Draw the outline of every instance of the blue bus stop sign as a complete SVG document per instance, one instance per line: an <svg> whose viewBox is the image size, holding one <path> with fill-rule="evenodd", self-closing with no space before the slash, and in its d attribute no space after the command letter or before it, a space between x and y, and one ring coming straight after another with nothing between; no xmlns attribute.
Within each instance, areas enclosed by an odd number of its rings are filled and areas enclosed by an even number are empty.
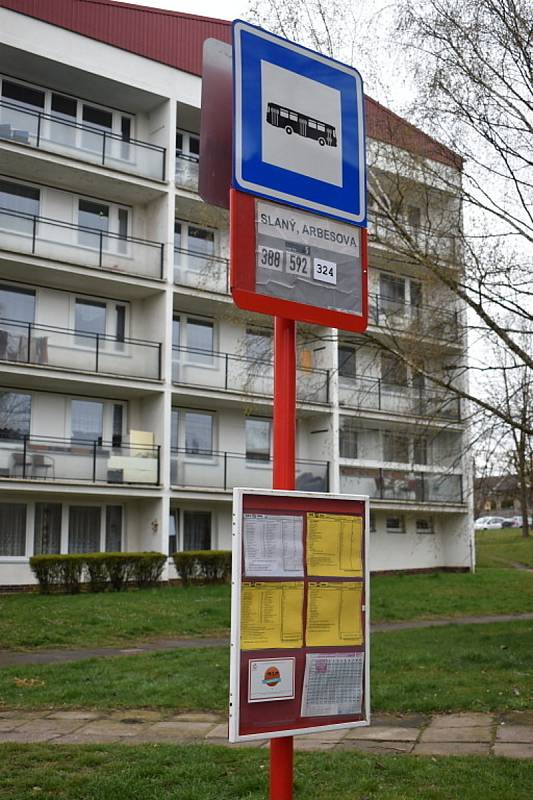
<svg viewBox="0 0 533 800"><path fill-rule="evenodd" d="M234 127L233 187L242 191L366 227L366 180L363 85L360 75L355 69L237 19L233 24Z"/></svg>

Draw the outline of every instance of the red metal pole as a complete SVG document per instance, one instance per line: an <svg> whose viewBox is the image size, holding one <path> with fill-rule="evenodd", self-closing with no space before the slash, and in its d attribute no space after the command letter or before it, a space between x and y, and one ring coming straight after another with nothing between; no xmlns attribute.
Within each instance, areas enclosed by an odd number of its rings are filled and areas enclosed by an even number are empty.
<svg viewBox="0 0 533 800"><path fill-rule="evenodd" d="M295 490L296 392L296 365L295 322L284 318L275 317L274 326L274 387L273 410L273 489ZM293 737L272 738L270 744L270 800L293 800Z"/></svg>

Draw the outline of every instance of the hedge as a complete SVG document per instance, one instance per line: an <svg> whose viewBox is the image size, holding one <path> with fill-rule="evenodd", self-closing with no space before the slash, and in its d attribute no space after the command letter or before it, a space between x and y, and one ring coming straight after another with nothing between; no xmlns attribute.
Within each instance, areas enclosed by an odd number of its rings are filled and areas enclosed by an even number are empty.
<svg viewBox="0 0 533 800"><path fill-rule="evenodd" d="M207 551L185 551L172 554L175 566L184 586L188 586L193 581L209 583L227 582L231 574L231 551L220 551L211 550Z"/></svg>
<svg viewBox="0 0 533 800"><path fill-rule="evenodd" d="M98 592L107 590L118 591L126 588L130 582L142 587L154 585L159 581L167 556L156 552L142 552L140 553L97 553L62 555L39 555L30 558L30 566L39 583L40 591L46 594L54 589L73 594L80 592L82 582L86 580L89 591Z"/></svg>

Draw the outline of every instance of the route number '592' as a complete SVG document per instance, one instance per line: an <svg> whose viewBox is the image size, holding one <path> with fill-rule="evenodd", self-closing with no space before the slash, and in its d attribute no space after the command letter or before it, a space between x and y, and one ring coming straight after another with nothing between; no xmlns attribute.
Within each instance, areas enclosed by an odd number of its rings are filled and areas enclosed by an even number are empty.
<svg viewBox="0 0 533 800"><path fill-rule="evenodd" d="M337 284L336 271L337 266L336 262L327 261L320 258L315 258L313 268L313 276L315 280L333 284Z"/></svg>
<svg viewBox="0 0 533 800"><path fill-rule="evenodd" d="M307 256L298 254L290 253L288 267L289 271L307 275L308 273L309 259Z"/></svg>

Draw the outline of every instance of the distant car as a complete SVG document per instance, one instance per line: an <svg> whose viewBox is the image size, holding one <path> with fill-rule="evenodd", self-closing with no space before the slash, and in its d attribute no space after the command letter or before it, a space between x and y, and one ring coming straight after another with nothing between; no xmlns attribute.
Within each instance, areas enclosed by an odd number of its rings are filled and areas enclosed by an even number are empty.
<svg viewBox="0 0 533 800"><path fill-rule="evenodd" d="M509 523L509 527L519 528L523 528L523 519L522 515L517 515L510 518ZM528 523L531 527L532 523L532 518L528 516Z"/></svg>
<svg viewBox="0 0 533 800"><path fill-rule="evenodd" d="M474 525L475 530L481 530L500 529L509 525L509 520L503 517L495 516L484 516L486 517L481 517L475 520Z"/></svg>

